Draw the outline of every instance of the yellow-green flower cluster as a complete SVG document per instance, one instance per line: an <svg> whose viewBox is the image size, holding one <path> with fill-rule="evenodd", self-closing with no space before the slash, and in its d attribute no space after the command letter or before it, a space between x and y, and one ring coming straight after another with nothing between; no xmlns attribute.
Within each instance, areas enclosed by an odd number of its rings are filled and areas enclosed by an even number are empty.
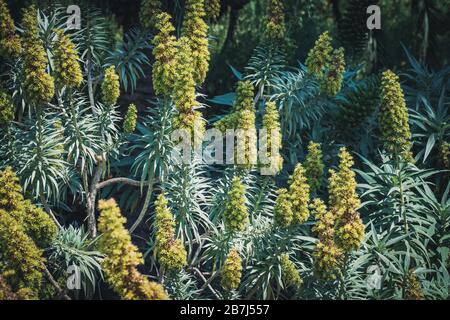
<svg viewBox="0 0 450 320"><path fill-rule="evenodd" d="M185 130L190 133L191 136L194 143L194 148L198 147L199 144L201 144L204 134L206 130L206 122L203 118L202 113L198 111L192 111L180 113L173 118L173 124L174 128Z"/></svg>
<svg viewBox="0 0 450 320"><path fill-rule="evenodd" d="M9 213L24 229L26 233L39 247L44 248L48 246L56 236L57 231L57 227L51 218L41 209L33 205L29 200L25 200L22 194L22 189L19 183L19 180L15 173L8 166L4 171L0 171L0 184L3 188L0 188L0 209L2 209Z"/></svg>
<svg viewBox="0 0 450 320"><path fill-rule="evenodd" d="M305 175L305 170L303 166L299 163L294 170L293 174L289 177L289 192L290 196L293 215L293 224L298 225L306 222L309 217L310 213L308 207L309 200L310 194L310 188L307 182L307 179Z"/></svg>
<svg viewBox="0 0 450 320"><path fill-rule="evenodd" d="M18 300L17 294L14 292L13 291L9 284L5 281L7 280L0 274L0 300Z"/></svg>
<svg viewBox="0 0 450 320"><path fill-rule="evenodd" d="M181 37L178 41L178 51L176 57L176 69L174 89L173 96L175 105L180 113L190 113L197 104L195 93L194 68L192 56L192 51L189 43L189 39L185 37Z"/></svg>
<svg viewBox="0 0 450 320"><path fill-rule="evenodd" d="M189 42L192 53L194 74L195 83L199 85L204 82L209 66L210 54L208 46L208 26L204 20L205 15L204 4L204 0L185 0L185 16L183 22L182 34L189 39Z"/></svg>
<svg viewBox="0 0 450 320"><path fill-rule="evenodd" d="M267 152L267 158L271 161L270 165L274 170L275 174L279 173L282 169L283 165L283 159L280 153L282 146L282 137L280 121L279 113L275 103L273 102L267 102L265 112L262 122L263 129L265 129L267 133L267 145L261 148L266 148ZM272 145L275 150L275 154L272 154ZM272 141L272 134L274 137L275 141Z"/></svg>
<svg viewBox="0 0 450 320"><path fill-rule="evenodd" d="M161 94L168 96L172 94L174 85L174 81L176 73L176 61L177 47L176 38L174 34L175 29L171 22L171 16L165 12L158 15L158 21L156 24L156 28L158 32L152 41L154 47L153 52L155 59L152 70L153 87L157 95Z"/></svg>
<svg viewBox="0 0 450 320"><path fill-rule="evenodd" d="M67 35L65 35L63 30L55 30L57 38L53 45L53 49L55 72L55 83L61 87L65 86L69 88L78 88L80 85L83 79L81 68L78 61L79 57L74 44Z"/></svg>
<svg viewBox="0 0 450 320"><path fill-rule="evenodd" d="M405 281L405 287L404 291L405 297L403 297L407 300L424 300L424 295L422 289L421 284L416 275L412 270L410 270L407 275Z"/></svg>
<svg viewBox="0 0 450 320"><path fill-rule="evenodd" d="M360 205L360 201L356 191L356 185L355 174L352 169L354 162L352 157L348 152L344 146L339 153L340 163L338 172L331 170L331 175L329 181L329 194L330 210L337 219L335 228L336 228L335 238L338 245L344 252L350 252L359 248L364 238L364 226L357 211Z"/></svg>
<svg viewBox="0 0 450 320"><path fill-rule="evenodd" d="M40 104L50 102L54 95L54 79L46 72L48 60L42 41L39 36L39 31L37 17L37 10L33 5L23 10L22 28L24 29L23 40L23 64L25 79L23 84L25 95L28 101L36 106Z"/></svg>
<svg viewBox="0 0 450 320"><path fill-rule="evenodd" d="M0 271L3 276L14 290L14 291L25 290L30 293L29 298L37 300L43 278L43 267L44 259L41 253L43 253L26 233L22 225L16 219L3 209L0 209L0 252L2 253L0 259L0 265L4 266Z"/></svg>
<svg viewBox="0 0 450 320"><path fill-rule="evenodd" d="M178 50L175 61L176 61L176 70L173 97L176 108L178 109L179 113L174 120L174 127L177 129L184 129L190 132L194 142L198 142L202 140L205 130L205 122L200 112L194 110L198 104L196 100L194 74L194 69L192 53L189 40L187 37L181 37L178 41Z"/></svg>
<svg viewBox="0 0 450 320"><path fill-rule="evenodd" d="M291 286L298 287L302 284L302 280L300 274L295 265L289 258L288 254L282 254L280 257L280 263L283 279L287 286Z"/></svg>
<svg viewBox="0 0 450 320"><path fill-rule="evenodd" d="M102 95L102 100L105 104L110 106L116 104L118 99L120 95L120 88L119 75L117 74L114 66L110 66L105 70L104 77L101 87Z"/></svg>
<svg viewBox="0 0 450 320"><path fill-rule="evenodd" d="M443 142L440 146L440 158L441 162L445 169L446 168L450 168L450 144L447 142Z"/></svg>
<svg viewBox="0 0 450 320"><path fill-rule="evenodd" d="M404 160L411 161L413 160L411 152L411 134L409 124L408 110L405 102L404 95L399 82L399 77L389 69L383 73L382 78L381 103L381 108L379 116L379 123L385 150L390 153L396 156L401 156Z"/></svg>
<svg viewBox="0 0 450 320"><path fill-rule="evenodd" d="M236 98L233 107L232 113L226 116L220 120L215 123L215 127L223 132L227 129L236 129L240 118L241 118L241 112L246 110L254 112L253 102L254 94L254 88L250 81L246 80L242 80L237 83L236 94Z"/></svg>
<svg viewBox="0 0 450 320"><path fill-rule="evenodd" d="M231 232L240 231L244 230L248 222L248 210L246 206L245 187L241 181L238 177L234 177L231 185L230 189L227 194L227 201L225 205L224 214L224 222L226 230Z"/></svg>
<svg viewBox="0 0 450 320"><path fill-rule="evenodd" d="M308 183L311 189L311 191L315 191L319 189L321 185L322 179L324 172L324 165L322 157L322 152L319 144L312 141L309 142L308 149L308 153L306 157L304 165L305 169L305 173L307 178Z"/></svg>
<svg viewBox="0 0 450 320"><path fill-rule="evenodd" d="M8 284L17 295L18 299L35 299L39 297L43 279L43 270L45 261L41 248L46 248L56 236L57 228L49 216L40 209L36 207L23 197L18 179L11 169L7 168L6 170L0 172L0 183L2 186L0 193L0 275Z"/></svg>
<svg viewBox="0 0 450 320"><path fill-rule="evenodd" d="M9 10L4 0L0 0L0 56L3 56L5 58L17 58L22 50L20 37L16 33L16 29L12 18Z"/></svg>
<svg viewBox="0 0 450 320"><path fill-rule="evenodd" d="M286 30L283 3L281 0L270 0L268 10L268 14L265 35L267 39L277 41L284 40Z"/></svg>
<svg viewBox="0 0 450 320"><path fill-rule="evenodd" d="M143 259L141 254L131 240L131 236L125 228L126 219L121 214L115 200L111 199L107 201L101 200L99 203L99 208L101 212L98 223L98 230L102 234L97 243L98 249L106 255L101 264L103 270L106 276L106 280L120 297L127 300L160 300L169 299L163 288L160 284L150 281L137 270L138 265L143 263Z"/></svg>
<svg viewBox="0 0 450 320"><path fill-rule="evenodd" d="M242 110L244 111L239 112L240 116L237 123L237 128L238 130L236 135L238 140L237 146L235 154L235 159L239 168L246 169L251 169L257 160L257 136L255 124L255 112L247 110ZM241 144L238 144L240 140ZM238 158L241 157L242 159Z"/></svg>
<svg viewBox="0 0 450 320"><path fill-rule="evenodd" d="M221 285L224 290L228 291L235 290L239 287L241 279L242 273L242 261L240 256L237 250L234 248L229 252L223 265L221 269Z"/></svg>
<svg viewBox="0 0 450 320"><path fill-rule="evenodd" d="M325 72L328 67L332 51L331 38L328 32L324 32L316 41L314 47L309 51L306 63L309 72L313 74L320 79L323 77Z"/></svg>
<svg viewBox="0 0 450 320"><path fill-rule="evenodd" d="M233 129L235 128L240 116L240 112L233 112L229 114L228 114L218 121L214 123L214 127L224 133L225 133L227 129Z"/></svg>
<svg viewBox="0 0 450 320"><path fill-rule="evenodd" d="M334 228L335 218L332 213L328 211L323 201L319 199L314 199L310 207L312 213L315 217L316 223L312 230L317 234L319 240L316 246L313 254L314 260L314 271L318 278L325 280L334 280L340 273L340 266L342 258L342 252L336 245L334 241Z"/></svg>
<svg viewBox="0 0 450 320"><path fill-rule="evenodd" d="M0 125L8 125L14 118L15 109L11 98L7 93L3 92L0 91Z"/></svg>
<svg viewBox="0 0 450 320"><path fill-rule="evenodd" d="M321 79L320 84L321 91L325 93L330 96L334 96L341 91L344 76L345 68L345 63L344 50L341 46L341 48L334 50L330 62L329 67L323 79Z"/></svg>
<svg viewBox="0 0 450 320"><path fill-rule="evenodd" d="M173 272L181 270L187 263L187 253L180 239L175 239L175 228L174 230L175 223L172 215L167 206L167 201L162 193L160 194L155 203L155 209L156 215L155 219L156 227L156 249L160 264L169 272Z"/></svg>
<svg viewBox="0 0 450 320"><path fill-rule="evenodd" d="M135 105L134 104L130 104L126 113L123 125L123 129L125 133L129 134L134 132L136 128L137 118L137 109Z"/></svg>
<svg viewBox="0 0 450 320"><path fill-rule="evenodd" d="M250 81L248 80L242 80L237 83L236 96L236 100L234 104L234 108L233 111L241 111L246 110L253 111L254 88Z"/></svg>
<svg viewBox="0 0 450 320"><path fill-rule="evenodd" d="M285 228L291 226L293 219L293 215L292 208L290 200L291 200L288 190L283 188L278 190L277 193L278 194L276 202L274 209L274 219L275 225Z"/></svg>
<svg viewBox="0 0 450 320"><path fill-rule="evenodd" d="M206 17L211 21L216 21L218 18L220 14L221 6L221 1L219 0L205 0L205 7Z"/></svg>
<svg viewBox="0 0 450 320"><path fill-rule="evenodd" d="M158 20L158 14L162 12L161 8L162 6L161 0L142 0L141 3L140 12L140 16L139 16L141 24L146 28L153 28L156 24Z"/></svg>

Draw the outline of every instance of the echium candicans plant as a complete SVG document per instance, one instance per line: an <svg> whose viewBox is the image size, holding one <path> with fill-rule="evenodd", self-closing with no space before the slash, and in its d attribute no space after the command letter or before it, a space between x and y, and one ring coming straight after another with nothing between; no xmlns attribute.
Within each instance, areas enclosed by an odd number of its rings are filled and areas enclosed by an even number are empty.
<svg viewBox="0 0 450 320"><path fill-rule="evenodd" d="M0 0L0 56L1 56L7 59L14 59L18 57L21 52L22 48L21 41L19 36L16 32L16 27L14 21L11 16L10 12L4 0Z"/></svg>
<svg viewBox="0 0 450 320"><path fill-rule="evenodd" d="M77 88L80 86L83 79L81 68L79 62L80 59L77 52L74 44L69 37L65 34L63 30L57 29L55 33L57 37L53 45L53 49L55 69L55 79L57 86L61 87L65 86L68 88Z"/></svg>
<svg viewBox="0 0 450 320"><path fill-rule="evenodd" d="M221 6L221 0L205 0L205 11L207 19L208 19L211 21L216 21L218 18L220 14Z"/></svg>
<svg viewBox="0 0 450 320"><path fill-rule="evenodd" d="M158 20L158 14L162 12L162 1L160 0L142 0L139 15L141 25L147 28L154 28Z"/></svg>
<svg viewBox="0 0 450 320"><path fill-rule="evenodd" d="M99 219L99 224L98 229L102 236L97 243L98 250L106 255L102 262L102 268L106 276L107 281L118 295L124 299L131 300L163 300L168 299L167 293L161 285L147 279L144 275L139 272L137 268L139 264L143 263L142 255L131 241L131 237L128 231L124 226L126 219L122 216L115 200L111 199L106 201L103 200L99 202L99 208L101 212Z"/></svg>
<svg viewBox="0 0 450 320"><path fill-rule="evenodd" d="M265 113L262 120L262 129L265 130L266 137L265 146L263 142L264 141L260 141L262 152L266 152L266 159L270 161L270 167L274 169L272 173L276 174L282 171L283 165L283 159L280 153L282 146L282 137L280 119L279 112L275 103L273 102L268 102L265 109Z"/></svg>
<svg viewBox="0 0 450 320"><path fill-rule="evenodd" d="M162 95L169 96L173 93L174 82L176 71L176 59L177 47L176 38L174 34L175 29L171 22L171 16L166 12L158 14L158 20L155 27L158 32L153 39L152 42L154 46L153 53L155 60L152 70L152 77L154 90L157 95Z"/></svg>
<svg viewBox="0 0 450 320"><path fill-rule="evenodd" d="M270 0L268 8L268 14L266 26L265 35L269 40L279 41L284 40L286 32L286 28L285 21L283 1L279 0Z"/></svg>
<svg viewBox="0 0 450 320"><path fill-rule="evenodd" d="M48 61L46 53L44 49L44 44L39 35L38 14L36 7L33 5L24 9L22 13L23 16L21 26L24 30L23 37L23 65L25 77L24 84L25 95L28 101L35 106L39 107L43 104L50 102L54 96L55 90L55 86L54 79L47 73L48 65Z"/></svg>
<svg viewBox="0 0 450 320"><path fill-rule="evenodd" d="M411 149L412 145L411 138L411 133L409 125L409 117L403 91L400 84L398 76L390 70L388 70L383 73L381 83L381 109L379 115L379 123L385 150L395 157L400 157L407 161L412 161L413 159Z"/></svg>
<svg viewBox="0 0 450 320"><path fill-rule="evenodd" d="M210 52L209 52L207 35L208 31L208 26L205 21L205 17L204 0L186 0L185 13L183 24L182 33L184 37L187 37L192 53L194 72L194 79L196 84L201 85L204 81L209 68Z"/></svg>
<svg viewBox="0 0 450 320"><path fill-rule="evenodd" d="M337 245L341 248L343 252L350 252L359 249L364 238L364 226L357 210L359 209L361 203L358 195L356 191L356 185L355 174L352 168L354 164L353 158L344 146L339 153L339 167L338 171L330 170L329 187L329 209L336 219L335 232L335 238Z"/></svg>
<svg viewBox="0 0 450 320"><path fill-rule="evenodd" d="M179 272L187 263L187 253L180 239L175 239L175 224L172 213L170 211L167 206L167 201L162 193L160 194L155 203L155 212L156 244L156 253L159 259L159 261L162 267L169 272Z"/></svg>
<svg viewBox="0 0 450 320"><path fill-rule="evenodd" d="M190 40L186 37L180 37L177 42L178 48L175 63L176 61L176 71L173 95L174 103L179 113L174 119L174 127L177 129L185 130L192 135L191 136L194 141L201 141L205 130L205 122L200 111L195 110L201 105L196 99L195 76L193 53L190 44Z"/></svg>

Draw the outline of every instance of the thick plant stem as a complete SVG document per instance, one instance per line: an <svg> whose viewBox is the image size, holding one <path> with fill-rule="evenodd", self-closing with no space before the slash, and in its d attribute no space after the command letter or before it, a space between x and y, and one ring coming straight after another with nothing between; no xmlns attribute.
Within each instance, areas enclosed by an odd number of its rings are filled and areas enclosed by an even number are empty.
<svg viewBox="0 0 450 320"><path fill-rule="evenodd" d="M41 190L39 197L40 195L40 200L44 208L44 209L49 215L55 223L59 229L62 229L62 226L56 218L56 217L51 209L48 204L42 191Z"/></svg>
<svg viewBox="0 0 450 320"><path fill-rule="evenodd" d="M57 282L53 277L48 269L45 265L43 265L43 269L45 274L49 281L55 288L60 296L61 297L65 300L72 300L60 286Z"/></svg>
<svg viewBox="0 0 450 320"><path fill-rule="evenodd" d="M142 186L142 182L124 177L118 177L116 178L112 178L102 182L99 182L96 187L98 191L99 190L111 185L120 183L136 187ZM148 182L145 182L143 185L148 187Z"/></svg>
<svg viewBox="0 0 450 320"><path fill-rule="evenodd" d="M87 221L89 234L91 238L95 238L97 234L96 222L95 215L95 208L97 193L98 190L97 185L101 178L101 174L102 174L105 162L105 158L98 157L98 161L97 166L92 179L87 197Z"/></svg>
<svg viewBox="0 0 450 320"><path fill-rule="evenodd" d="M143 219L146 213L149 206L153 191L153 186L155 182L154 173L152 172L149 178L148 183L148 189L146 197L144 203L143 207L137 219L130 229L130 233L134 232L137 227L139 226Z"/></svg>
<svg viewBox="0 0 450 320"><path fill-rule="evenodd" d="M400 206L400 214L403 220L404 224L405 233L408 234L409 230L408 229L408 224L405 207L404 193L403 178L401 171L400 164L401 158L398 156L396 156L396 164L398 176L399 186Z"/></svg>

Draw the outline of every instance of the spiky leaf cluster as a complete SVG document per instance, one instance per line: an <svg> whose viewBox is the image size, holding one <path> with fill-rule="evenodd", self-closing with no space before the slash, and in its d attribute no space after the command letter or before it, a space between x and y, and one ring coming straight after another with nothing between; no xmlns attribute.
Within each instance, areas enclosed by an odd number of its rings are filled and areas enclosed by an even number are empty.
<svg viewBox="0 0 450 320"><path fill-rule="evenodd" d="M23 10L22 27L24 29L23 38L23 73L25 78L23 84L26 98L31 103L37 106L41 104L50 102L54 96L55 88L54 79L46 72L48 60L42 41L39 36L39 31L37 17L37 10L33 5Z"/></svg>
<svg viewBox="0 0 450 320"><path fill-rule="evenodd" d="M175 223L172 215L167 206L167 201L162 193L160 194L155 203L155 209L156 217L155 215L156 233L156 249L160 264L169 272L173 272L181 270L187 263L187 253L180 239L175 239Z"/></svg>
<svg viewBox="0 0 450 320"><path fill-rule="evenodd" d="M248 209L246 205L245 190L245 186L238 177L234 177L231 185L230 189L227 194L227 201L225 205L224 214L224 222L226 230L231 232L242 231L246 228L248 221Z"/></svg>
<svg viewBox="0 0 450 320"><path fill-rule="evenodd" d="M270 0L268 10L268 14L266 26L265 35L267 39L277 41L284 40L286 29L284 11L283 2L280 0Z"/></svg>
<svg viewBox="0 0 450 320"><path fill-rule="evenodd" d="M171 22L171 16L165 12L158 15L158 21L156 25L158 32L152 41L154 47L153 52L155 59L152 70L153 87L157 95L164 95L168 96L172 94L174 87L174 83L177 70L176 65L177 43L174 34L175 29Z"/></svg>
<svg viewBox="0 0 450 320"><path fill-rule="evenodd" d="M129 134L134 132L136 128L137 118L137 109L135 105L136 104L130 104L128 108L127 112L125 116L123 126L123 130L124 132Z"/></svg>
<svg viewBox="0 0 450 320"><path fill-rule="evenodd" d="M55 31L57 38L53 45L53 49L55 73L55 80L57 85L61 87L65 86L69 88L78 88L82 82L83 78L79 62L79 57L75 46L69 37L65 35L63 30L59 29Z"/></svg>
<svg viewBox="0 0 450 320"><path fill-rule="evenodd" d="M302 280L300 274L295 265L290 259L288 254L282 254L280 257L280 264L283 277L284 280L287 286L292 286L297 287L301 285L303 281Z"/></svg>
<svg viewBox="0 0 450 320"><path fill-rule="evenodd" d="M163 288L160 284L150 281L137 270L138 265L143 263L142 255L138 250L136 246L132 244L130 235L124 226L126 220L121 214L115 200L111 199L107 201L101 200L99 203L99 208L101 212L98 222L98 230L102 234L97 243L99 250L106 255L101 264L107 281L117 294L122 298L128 300L160 300L169 299Z"/></svg>
<svg viewBox="0 0 450 320"><path fill-rule="evenodd" d="M331 43L332 40L328 32L324 32L316 41L314 47L309 51L306 63L309 72L313 74L320 79L324 77L325 70L328 66L331 56L332 51L333 49Z"/></svg>
<svg viewBox="0 0 450 320"><path fill-rule="evenodd" d="M0 125L7 125L14 119L15 109L11 97L5 92L1 92L0 90Z"/></svg>
<svg viewBox="0 0 450 320"><path fill-rule="evenodd" d="M236 290L239 286L241 281L242 271L242 260L236 248L232 248L229 252L221 269L221 285L223 289L227 291Z"/></svg>
<svg viewBox="0 0 450 320"><path fill-rule="evenodd" d="M340 273L340 265L342 257L342 252L334 242L334 231L335 217L332 212L328 211L324 202L319 199L314 199L310 207L311 211L315 218L316 222L313 228L313 232L315 232L319 240L319 241L316 245L313 255L314 259L314 269L315 273L320 279L327 280L334 280Z"/></svg>
<svg viewBox="0 0 450 320"><path fill-rule="evenodd" d="M405 101L403 91L400 85L398 76L389 69L382 74L381 95L381 107L379 115L379 125L385 150L390 153L396 156L400 156L407 161L412 161L411 146L411 134L409 124L408 110Z"/></svg>
<svg viewBox="0 0 450 320"><path fill-rule="evenodd" d="M324 172L324 167L322 151L321 152L320 144L310 141L308 148L308 153L304 162L305 172L307 179L309 185L312 191L317 191L321 185Z"/></svg>
<svg viewBox="0 0 450 320"><path fill-rule="evenodd" d="M309 217L310 213L308 208L308 204L310 199L310 188L307 182L306 173L304 167L299 163L295 168L293 173L289 179L289 192L290 196L293 215L293 224L298 225L306 222Z"/></svg>
<svg viewBox="0 0 450 320"><path fill-rule="evenodd" d="M323 79L321 79L320 85L321 91L325 93L330 96L335 96L341 90L344 76L345 68L345 64L344 49L340 48L334 50L330 58L329 66Z"/></svg>
<svg viewBox="0 0 450 320"><path fill-rule="evenodd" d="M205 17L204 0L186 0L185 5L185 14L183 22L182 32L183 36L189 38L189 43L192 53L194 72L194 77L195 83L199 85L203 83L206 77L209 67L210 54L208 46L208 26L204 20Z"/></svg>
<svg viewBox="0 0 450 320"><path fill-rule="evenodd" d="M158 14L162 12L162 4L161 0L142 0L141 2L140 13L139 12L140 23L146 28L154 28L158 21Z"/></svg>
<svg viewBox="0 0 450 320"><path fill-rule="evenodd" d="M111 106L116 104L118 99L120 95L120 88L119 75L117 74L114 66L109 66L105 71L103 81L101 87L102 97L102 101L107 105Z"/></svg>
<svg viewBox="0 0 450 320"><path fill-rule="evenodd" d="M344 252L348 252L359 249L364 237L364 226L357 211L360 205L360 201L356 189L357 184L355 178L355 174L352 169L354 162L352 157L348 152L344 146L339 153L340 162L338 172L331 170L331 175L329 181L329 205L333 215L337 218L335 235L336 241L339 246Z"/></svg>
<svg viewBox="0 0 450 320"><path fill-rule="evenodd" d="M10 12L4 0L0 0L0 56L9 59L9 58L13 59L18 57L22 49L20 37L16 33L16 28L13 20L10 14Z"/></svg>

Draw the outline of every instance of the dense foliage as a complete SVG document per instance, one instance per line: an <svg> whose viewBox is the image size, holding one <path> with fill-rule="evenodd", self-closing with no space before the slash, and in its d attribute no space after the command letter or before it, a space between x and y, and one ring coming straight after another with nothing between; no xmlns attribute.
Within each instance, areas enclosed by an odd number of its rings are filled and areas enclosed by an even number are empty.
<svg viewBox="0 0 450 320"><path fill-rule="evenodd" d="M448 299L450 295L450 68L446 67L449 35L441 30L440 19L450 15L449 2L429 0L375 1L382 9L382 30L366 29L367 1L255 0L141 0L139 13L117 14L128 7L127 1L68 1L81 7L82 21L79 31L67 25L66 1L13 1L0 0L0 299ZM179 139L191 146L180 161ZM415 35L400 41L405 29L414 25ZM207 154L213 140L223 148ZM228 132L235 130L230 152Z"/></svg>

